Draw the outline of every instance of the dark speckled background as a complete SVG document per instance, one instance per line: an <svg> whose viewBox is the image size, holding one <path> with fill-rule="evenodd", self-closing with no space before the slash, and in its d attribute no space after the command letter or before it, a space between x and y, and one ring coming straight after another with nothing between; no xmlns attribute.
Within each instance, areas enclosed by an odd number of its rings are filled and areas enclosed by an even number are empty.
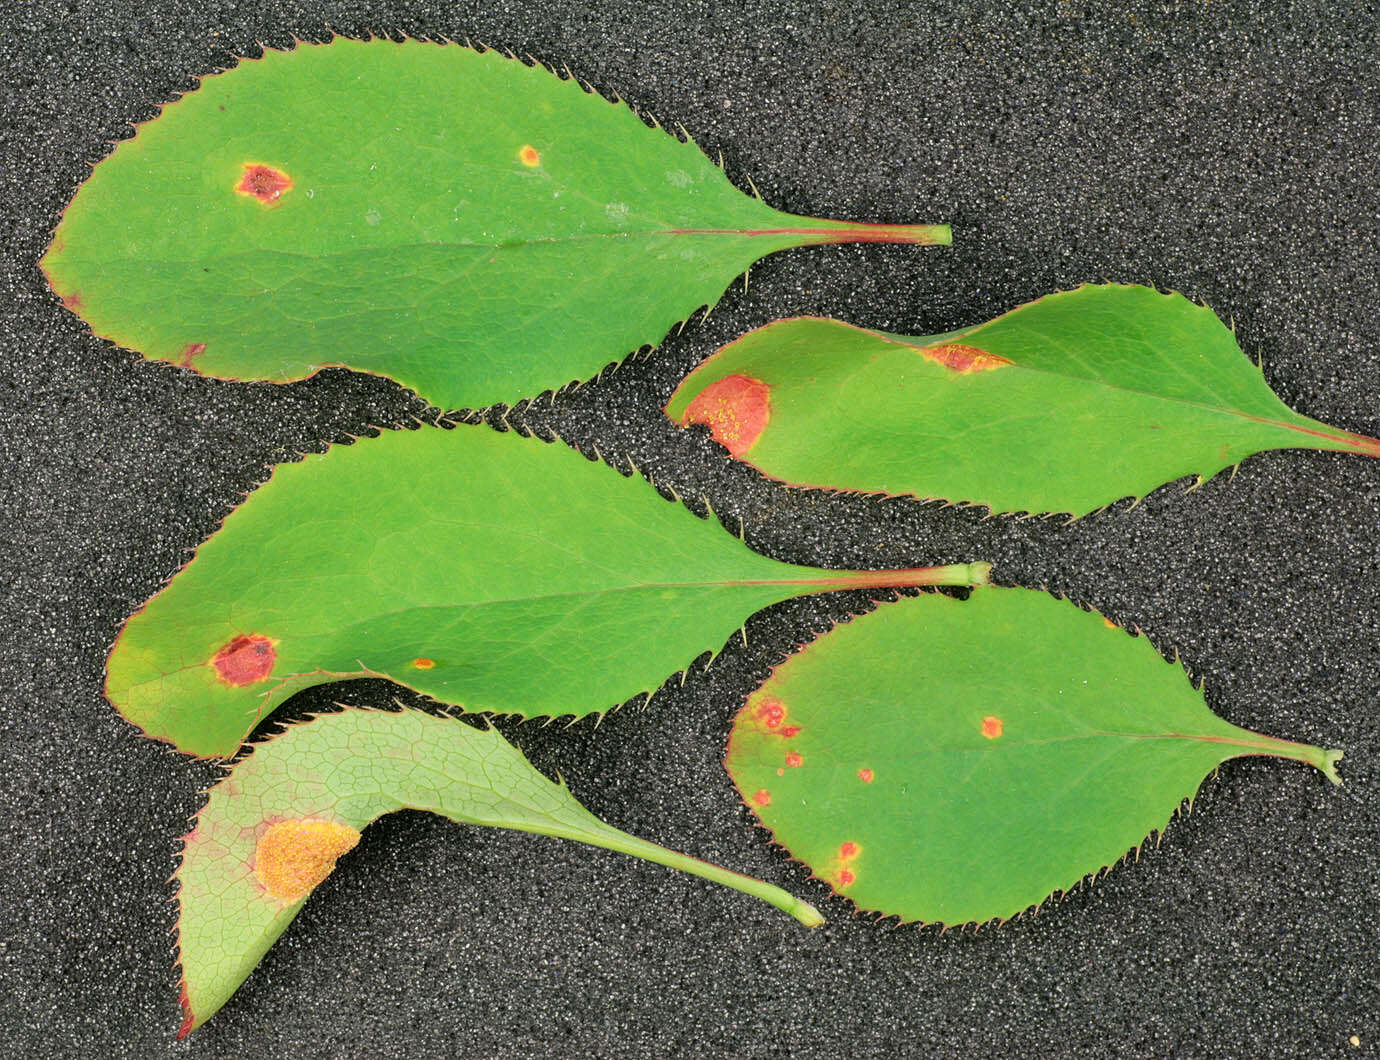
<svg viewBox="0 0 1380 1060"><path fill-rule="evenodd" d="M780 315L814 312L909 334L945 332L1060 287L1103 278L1171 286L1231 317L1274 388L1297 409L1347 429L1380 435L1380 210L1380 45L1374 4L991 5L950 12L897 0L799 5L680 3L367 3L0 0L0 252L0 594L0 830L0 1053L8 1057L596 1057L1377 1056L1380 1039L1380 463L1331 453L1268 453L1188 494L1180 483L1080 522L985 520L977 512L785 491L731 466L705 436L676 434L657 411L676 381L720 343ZM746 897L622 856L403 813L374 825L223 1013L180 1046L170 948L173 843L215 771L138 737L101 698L103 655L121 620L162 583L272 461L424 410L408 391L338 370L286 388L205 381L95 340L54 301L33 265L86 167L161 102L256 46L319 36L336 30L466 36L563 65L668 123L682 122L742 185L748 173L771 203L798 213L954 224L952 251L863 246L796 251L765 260L707 321L543 413L539 421L606 453L623 451L684 495L702 494L759 549L786 560L855 567L991 558L1005 581L1063 591L1179 651L1217 711L1236 723L1347 750L1342 790L1299 765L1262 760L1230 762L1140 861L999 930L945 934L858 918L764 841L719 767L728 718L789 646L866 602L858 596L801 601L758 616L707 673L594 727L510 729L543 769L561 768L590 809L625 829L777 882L821 905L830 925L812 934ZM393 690L363 683L300 697L299 711L339 698L384 704Z"/></svg>

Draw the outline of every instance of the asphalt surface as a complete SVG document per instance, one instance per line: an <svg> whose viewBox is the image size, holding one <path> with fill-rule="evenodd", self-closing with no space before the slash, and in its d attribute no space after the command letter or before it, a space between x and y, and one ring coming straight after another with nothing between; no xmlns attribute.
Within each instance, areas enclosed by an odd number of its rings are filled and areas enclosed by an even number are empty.
<svg viewBox="0 0 1380 1060"><path fill-rule="evenodd" d="M0 284L0 814L0 1055L20 1057L836 1057L1109 1056L1308 1057L1380 1055L1380 463L1304 450L1260 455L1191 493L1180 482L1080 521L983 519L981 511L785 490L732 465L704 435L676 433L658 412L676 382L719 344L779 316L811 312L912 335L950 331L1056 289L1105 278L1178 289L1230 318L1271 384L1292 407L1344 429L1380 435L1380 209L1380 46L1375 5L1048 4L943 12L901 2L773 6L687 3L106 3L0 3ZM848 568L991 559L1004 583L1048 587L1142 629L1204 681L1209 705L1233 723L1346 750L1341 790L1301 765L1261 759L1229 762L1140 860L996 930L940 933L859 916L771 845L738 802L720 764L728 720L786 651L868 600L857 594L802 600L759 615L708 671L593 726L507 728L544 770L560 769L589 809L628 831L776 882L818 904L830 923L812 934L747 897L620 855L402 813L373 825L226 1009L181 1045L170 935L175 841L217 770L139 737L101 697L104 655L123 619L158 588L273 462L427 410L393 383L336 370L288 387L208 381L93 339L48 291L34 263L88 165L201 75L266 45L334 30L470 38L561 65L670 125L680 121L737 181L791 212L865 220L951 222L952 250L859 246L792 251L763 261L707 320L530 418L585 446L627 455L684 496L703 495L760 550L782 559ZM339 700L385 705L398 690L363 682L302 694L285 717Z"/></svg>

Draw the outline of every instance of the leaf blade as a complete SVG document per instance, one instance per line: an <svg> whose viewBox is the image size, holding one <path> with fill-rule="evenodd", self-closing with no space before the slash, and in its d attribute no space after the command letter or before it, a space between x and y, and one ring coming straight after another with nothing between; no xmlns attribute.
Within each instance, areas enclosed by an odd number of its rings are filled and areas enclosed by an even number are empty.
<svg viewBox="0 0 1380 1060"><path fill-rule="evenodd" d="M1272 392L1210 309L1144 287L1103 285L1047 296L983 324L941 336L906 338L809 317L777 322L724 347L686 378L665 409L679 425L705 421L736 457L789 484L942 498L986 505L994 511L1065 512L1080 515L1187 475L1206 479L1257 451L1304 446L1380 455L1380 442L1334 429L1291 411ZM746 383L733 390L734 380L757 380L770 412L749 438L729 439Z"/></svg>
<svg viewBox="0 0 1380 1060"><path fill-rule="evenodd" d="M770 604L809 592L869 586L966 583L987 577L985 565L874 572L824 571L786 564L752 552L735 537L635 481L562 446L476 426L385 433L280 467L227 520L180 573L125 625L108 661L107 696L128 720L189 753L231 755L257 721L304 686L349 677L384 677L466 709L539 715L590 714L650 692L705 651L716 652L752 613ZM614 658L600 660L596 645L614 646Z"/></svg>
<svg viewBox="0 0 1380 1060"><path fill-rule="evenodd" d="M1340 784L1334 765L1341 754L1254 734L1213 716L1182 670L1092 612L1028 589L977 589L965 604L935 594L898 601L836 628L788 660L747 701L734 723L725 763L745 802L791 853L860 907L909 920L952 924L1008 918L1118 861L1154 831L1162 831L1177 808L1220 763L1243 754L1275 754L1309 763Z"/></svg>
<svg viewBox="0 0 1380 1060"><path fill-rule="evenodd" d="M740 193L694 144L646 127L637 115L539 67L455 45L341 39L274 52L205 79L102 161L74 198L41 264L55 292L103 337L218 378L293 380L332 364L392 376L445 408L476 407L529 396L594 374L611 360L662 337L701 305L714 305L731 279L764 254L803 244L851 239L947 243L944 226L871 226L789 216ZM258 169L275 175L269 202L241 190Z"/></svg>

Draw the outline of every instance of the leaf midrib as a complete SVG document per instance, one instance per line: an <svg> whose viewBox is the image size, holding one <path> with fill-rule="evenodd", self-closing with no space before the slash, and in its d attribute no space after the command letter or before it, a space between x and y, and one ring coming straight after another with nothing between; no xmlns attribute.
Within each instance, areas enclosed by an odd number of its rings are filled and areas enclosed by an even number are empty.
<svg viewBox="0 0 1380 1060"><path fill-rule="evenodd" d="M849 229L803 228L765 229L699 229L669 228L612 232L576 233L559 236L495 242L483 242L464 240L441 240L383 244L375 246L326 251L318 253L277 249L256 248L194 258L140 257L137 262L173 265L192 265L207 261L270 256L316 260L331 260L386 252L416 250L428 248L488 250L496 251L518 249L531 246L552 245L631 237L646 239L658 237L717 236L735 236L751 238L794 235L803 236L845 234ZM104 259L68 256L65 260L74 265L107 265L128 263L130 259L123 257Z"/></svg>

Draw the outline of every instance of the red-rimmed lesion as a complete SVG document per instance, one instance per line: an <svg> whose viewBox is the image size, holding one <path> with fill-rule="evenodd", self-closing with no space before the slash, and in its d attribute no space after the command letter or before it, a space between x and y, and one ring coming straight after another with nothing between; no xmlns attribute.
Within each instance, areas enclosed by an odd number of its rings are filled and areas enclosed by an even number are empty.
<svg viewBox="0 0 1380 1060"><path fill-rule="evenodd" d="M267 206L275 203L294 186L291 177L285 172L269 165L258 163L245 163L241 179L234 189L239 194L254 198Z"/></svg>

